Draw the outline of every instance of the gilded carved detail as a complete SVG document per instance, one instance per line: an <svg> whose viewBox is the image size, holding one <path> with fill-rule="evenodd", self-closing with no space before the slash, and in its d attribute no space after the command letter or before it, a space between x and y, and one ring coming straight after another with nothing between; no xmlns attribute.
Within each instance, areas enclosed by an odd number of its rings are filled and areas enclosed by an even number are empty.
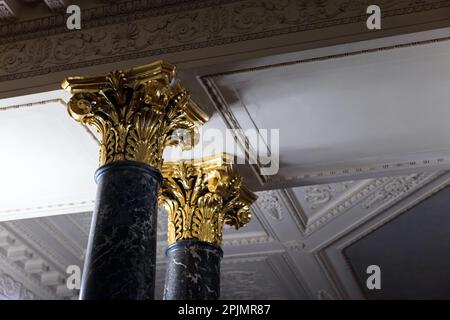
<svg viewBox="0 0 450 320"><path fill-rule="evenodd" d="M166 209L168 213L168 240L170 244L182 239L195 239L220 245L222 238L222 230L224 222L238 229L248 223L251 217L250 205L256 200L256 196L243 185L241 177L236 174L232 166L227 163L221 155L204 161L183 161L175 163L164 163L162 173L165 179L160 198L160 202Z"/></svg>
<svg viewBox="0 0 450 320"><path fill-rule="evenodd" d="M163 162L162 155L164 147L178 145L185 149L192 147L196 139L186 139L186 137L196 138L198 126L207 121L207 117L191 99L187 91L179 82L175 81L175 67L162 61L158 61L152 64L125 71L114 71L104 77L92 77L88 78L74 77L66 79L62 87L70 91L73 95L68 104L69 114L76 120L84 124L95 126L101 136L100 161L101 165L121 160L131 160L146 163L160 169Z"/></svg>

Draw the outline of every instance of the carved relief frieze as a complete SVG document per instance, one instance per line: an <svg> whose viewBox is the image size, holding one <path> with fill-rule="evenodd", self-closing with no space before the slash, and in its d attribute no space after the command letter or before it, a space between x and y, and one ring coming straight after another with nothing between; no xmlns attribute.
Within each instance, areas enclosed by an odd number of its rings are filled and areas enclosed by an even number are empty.
<svg viewBox="0 0 450 320"><path fill-rule="evenodd" d="M354 183L354 181L348 181L344 182L330 184L320 185L305 187L304 190L305 194L304 199L308 205L310 209L314 210L318 209L322 207L331 201L336 198L337 195L341 194L349 189Z"/></svg>
<svg viewBox="0 0 450 320"><path fill-rule="evenodd" d="M404 194L411 190L421 183L424 179L428 177L427 173L420 173L407 176L395 177L376 192L368 197L364 202L364 209L370 209L381 206L390 201L396 198L402 194Z"/></svg>
<svg viewBox="0 0 450 320"><path fill-rule="evenodd" d="M258 274L254 271L229 270L223 272L221 276L222 289L221 294L221 299L256 300L275 299L279 299L281 298L274 295L270 296L273 288L263 280L261 274Z"/></svg>
<svg viewBox="0 0 450 320"><path fill-rule="evenodd" d="M83 11L84 27L80 30L71 32L63 27L64 16L47 17L41 21L23 22L0 28L0 82L75 68L209 47L276 36L361 21L366 18L365 11L367 1L360 0L356 1L342 0L337 1L271 0L258 1L250 0L239 1L194 1L190 3L181 1L177 10L173 6L155 8L149 4L136 5L134 1L124 2L120 7L115 4L109 7ZM449 1L420 1L398 0L396 1L381 1L380 5L384 6L383 17L408 14L412 12L425 11L450 6Z"/></svg>
<svg viewBox="0 0 450 320"><path fill-rule="evenodd" d="M3 273L4 274L0 274L0 300L34 300L36 296L21 283L17 281L7 274Z"/></svg>
<svg viewBox="0 0 450 320"><path fill-rule="evenodd" d="M263 211L263 212L273 219L278 221L283 219L283 208L279 196L277 192L273 190L265 191L258 192L258 198L256 202Z"/></svg>

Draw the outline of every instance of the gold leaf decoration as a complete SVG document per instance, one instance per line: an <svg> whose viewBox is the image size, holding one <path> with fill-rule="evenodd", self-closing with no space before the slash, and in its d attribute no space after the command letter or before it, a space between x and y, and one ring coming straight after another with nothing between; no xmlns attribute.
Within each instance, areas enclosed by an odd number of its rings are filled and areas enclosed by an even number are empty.
<svg viewBox="0 0 450 320"><path fill-rule="evenodd" d="M145 163L160 169L163 161L162 154L165 147L178 145L184 149L189 149L198 141L198 127L207 121L207 116L191 99L187 91L175 78L175 66L162 61L158 61L148 65L124 71L114 71L103 77L72 77L65 80L61 86L71 92L72 96L68 104L69 114L76 120L84 124L95 126L101 137L100 158L100 165L122 160L132 160ZM185 140L184 136L191 136L195 139Z"/></svg>
<svg viewBox="0 0 450 320"><path fill-rule="evenodd" d="M219 245L221 245L223 224L226 223L233 226L237 229L249 223L251 217L250 206L256 199L255 195L243 185L242 178L237 175L234 169L228 162L226 155L218 155L206 159L164 163L162 169L164 183L159 201L168 212L168 239L169 245L181 239L195 239Z"/></svg>

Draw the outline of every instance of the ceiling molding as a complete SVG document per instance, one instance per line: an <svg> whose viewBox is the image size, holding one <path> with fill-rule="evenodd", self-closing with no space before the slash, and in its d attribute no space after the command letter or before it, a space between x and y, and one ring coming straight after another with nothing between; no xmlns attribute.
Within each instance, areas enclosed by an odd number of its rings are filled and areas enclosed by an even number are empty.
<svg viewBox="0 0 450 320"><path fill-rule="evenodd" d="M332 201L337 198L342 194L346 192L353 187L356 182L354 181L347 181L338 183L330 184L325 184L313 186L304 187L304 199L305 203L309 209L315 213L322 210L324 206L325 207Z"/></svg>
<svg viewBox="0 0 450 320"><path fill-rule="evenodd" d="M347 283L340 275L337 271L337 266L324 251L320 251L315 254L315 256L317 263L331 285L340 300L348 300L352 298L349 293L346 289L344 283ZM350 284L353 288L353 292L359 286L354 275L352 275L353 278ZM339 266L340 270L346 268L346 273L353 273L348 263L343 266ZM362 294L357 296L353 295L352 299L366 299ZM361 292L363 290L358 290Z"/></svg>
<svg viewBox="0 0 450 320"><path fill-rule="evenodd" d="M292 223L300 233L304 232L306 225L307 218L300 204L299 203L295 203L289 195L288 190L282 189L278 190L270 190L257 192L258 198L251 208L257 213L256 215L262 226L266 231L268 235L280 242L279 234L276 230L276 224Z"/></svg>
<svg viewBox="0 0 450 320"><path fill-rule="evenodd" d="M450 185L450 173L446 172L445 174L441 174L426 185L400 200L394 201L391 206L374 215L368 215L363 222L355 223L347 229L349 230L324 246L314 251L314 255L323 271L333 284L341 299L366 299L364 291L360 286L359 282L344 252L346 248L378 229L385 225L446 187Z"/></svg>
<svg viewBox="0 0 450 320"><path fill-rule="evenodd" d="M365 182L357 189L346 195L346 197L334 204L321 214L319 218L310 223L305 230L305 234L309 234L322 227L337 217L349 210L356 205L362 203L364 208L369 213L368 216L372 215L376 212L380 212L388 206L413 192L432 180L436 178L436 173L419 173L406 176L394 177L388 177L370 180Z"/></svg>
<svg viewBox="0 0 450 320"><path fill-rule="evenodd" d="M1 0L0 3L0 20L8 20L13 19L17 17L19 8L17 4L17 1L9 0Z"/></svg>
<svg viewBox="0 0 450 320"><path fill-rule="evenodd" d="M67 263L58 252L54 248L46 246L43 241L39 237L39 235L28 229L21 219L17 221L13 221L5 222L2 225L3 228L7 230L14 235L14 238L19 239L29 247L30 251L34 252L40 256L45 257L45 259L52 268L56 270L62 274L64 274L66 270Z"/></svg>
<svg viewBox="0 0 450 320"><path fill-rule="evenodd" d="M357 283L343 257L343 246L336 247L340 240L351 236L354 241L358 241L361 237L353 236L362 230L366 230L365 234L373 229L366 229L367 224L391 211L406 201L417 203L423 200L423 196L416 196L424 193L431 194L427 190L433 189L433 185L442 183L443 172L431 172L366 180L357 183L339 196L332 198L320 209L317 217L308 224L309 218L301 208L306 203L303 198L301 203L295 199L290 189L259 192L264 195L261 203L255 202L255 213L264 228L278 241L282 244L285 251L283 255L293 262L288 264L300 278L300 283L312 299L345 299L352 298L365 299L362 295L355 293L360 291ZM297 221L303 221L301 227L293 221L292 216L300 212L304 215L301 219L297 218ZM275 216L283 219L273 219L273 213L267 213L272 209L279 211ZM292 231L287 226L296 225L297 235ZM329 248L333 248L333 254L329 257ZM292 239L286 234L292 234Z"/></svg>
<svg viewBox="0 0 450 320"><path fill-rule="evenodd" d="M436 38L409 42L341 53L316 56L298 60L288 61L249 67L238 68L226 71L210 73L200 76L198 80L227 126L236 136L240 149L244 152L247 159L256 159L256 164L249 165L253 174L251 187L255 190L262 190L283 188L287 186L292 187L306 185L312 185L377 177L398 175L427 170L441 170L450 168L450 150L442 151L442 155L431 157L422 156L420 160L415 159L405 161L376 163L372 165L343 167L339 164L330 164L325 170L305 170L302 165L292 166L280 176L280 172L275 175L262 175L264 166L260 162L256 152L257 148L245 135L245 131L251 129L260 130L244 103L239 103L242 110L239 120L233 108L229 103L217 82L225 77L252 73L257 71L294 66L299 64L312 63L367 54L379 54L383 52L406 48L450 42L450 37L440 37ZM244 128L241 123L251 123L252 128ZM267 155L272 153L269 146L267 146ZM237 97L228 97L233 101Z"/></svg>
<svg viewBox="0 0 450 320"><path fill-rule="evenodd" d="M3 272L25 287L34 294L37 299L52 300L59 298L52 292L50 288L42 286L40 282L25 272L13 262L2 255L0 255L0 267Z"/></svg>
<svg viewBox="0 0 450 320"><path fill-rule="evenodd" d="M332 60L367 54L377 53L411 47L421 46L426 45L450 41L450 37L440 37L442 38L437 38L391 45L386 46L340 53L320 56L313 57L297 60L264 65L256 66L233 70L204 75L200 79L216 78L225 76L234 75L245 73L251 73L264 70L268 70L276 68L292 66L300 64L321 62L324 61Z"/></svg>
<svg viewBox="0 0 450 320"><path fill-rule="evenodd" d="M48 99L39 99L36 101L26 103L14 104L2 104L0 107L0 112L4 111L8 111L10 110L27 108L45 105L49 103L58 103L67 108L67 102L62 98L52 98ZM100 144L100 139L95 135L94 131L95 129L86 125L87 124L78 123L99 146ZM83 202L78 204L86 204ZM45 209L50 209L49 207Z"/></svg>
<svg viewBox="0 0 450 320"><path fill-rule="evenodd" d="M84 19L83 27L90 28L111 24L136 20L156 15L163 15L169 11L172 5L183 6L179 8L183 11L193 7L192 0L151 0L137 1L133 0L123 1L109 1L93 8L84 8L84 4L88 1L79 0L78 3L85 2L81 5L83 12ZM7 26L0 26L0 39L11 42L26 40L41 37L46 37L51 35L70 32L66 27L66 17L65 12L51 15L17 22L13 25ZM68 0L43 0L50 3L49 8L57 6L51 3L52 1L61 2L68 2ZM95 1L89 0L90 4Z"/></svg>
<svg viewBox="0 0 450 320"><path fill-rule="evenodd" d="M28 107L32 107L38 105L46 105L44 104L55 102L60 103L66 106L67 106L66 102L61 98L53 98L55 99L50 99L42 100L34 102L21 104L9 105L3 105L0 107L0 111L5 111L13 109L19 109Z"/></svg>
<svg viewBox="0 0 450 320"><path fill-rule="evenodd" d="M10 241L2 241L0 248L0 270L5 273L28 289L37 299L58 299L62 298L73 297L76 293L60 289L65 286L64 280L66 276L65 272L57 271L54 266L54 261L50 259L47 255L49 251L36 250L36 243L27 236L19 237L16 232L11 230L10 226L3 224L0 227L0 231L3 240L6 236ZM27 268L29 263L37 260L41 261L41 267L36 268L31 271ZM20 248L24 254L17 255L13 258L8 254L17 248ZM53 283L46 283L46 276L52 274L52 278L57 280Z"/></svg>
<svg viewBox="0 0 450 320"><path fill-rule="evenodd" d="M22 219L27 218L31 218L42 215L43 211L47 215L53 215L68 214L92 210L95 204L95 200L88 200L77 203L71 202L67 203L55 204L45 206L41 206L28 208L22 208L7 210L0 211L0 215L2 216L2 221L13 220L17 218L16 214L21 214Z"/></svg>
<svg viewBox="0 0 450 320"><path fill-rule="evenodd" d="M295 265L295 261L291 257L288 252L280 253L280 258L277 263L271 261L269 263L280 280L280 281L284 281L285 285L291 293L293 299L304 299L309 296L311 299L311 291L305 280L303 275L297 272L297 269Z"/></svg>
<svg viewBox="0 0 450 320"><path fill-rule="evenodd" d="M433 173L375 179L356 184L341 195L333 199L318 211L326 212L347 202L352 205L344 206L344 210L306 237L293 221L296 211L291 202L283 198L286 194L286 190L275 190L267 193L262 202L266 209L256 205L253 218L256 225L235 233L225 233L224 248L226 255L222 262L222 267L224 279L234 278L228 271L238 272L240 277L253 279L252 285L231 296L227 286L232 285L223 280L224 291L229 293L223 297L246 296L263 299L327 299L362 298L356 282L341 251L353 241L357 241L377 227L372 223L378 221L376 226L387 223L407 207L418 203L450 182L450 173ZM76 232L86 241L90 220L90 213L76 215L42 218L36 223L26 220L2 223L1 227L8 231L5 237L0 237L0 247L13 245L33 253L33 257L26 258L24 254L13 256L22 259L40 259L48 265L60 264L60 269L54 267L46 273L59 272L58 278L62 280L65 274L61 271L69 261L63 260L55 248L49 248L40 238L49 233L58 243L58 249L68 253L83 255L81 243L73 244L69 233ZM12 254L3 267L0 258L0 270L22 283L32 292L40 297L49 290L48 294L56 294L51 299L75 298L76 292L62 294L61 287L59 297L56 293L54 282L41 283L30 272L39 272L30 267L27 271L12 261ZM159 241L157 265L158 273L158 288L163 289L166 261L165 255L166 241ZM280 212L272 216L264 210L271 208ZM372 204L365 209L364 203ZM252 295L252 289L259 294ZM376 198L377 202L367 201ZM81 266L81 260L77 263Z"/></svg>
<svg viewBox="0 0 450 320"><path fill-rule="evenodd" d="M185 51L232 45L238 43L310 32L314 30L329 29L335 27L336 31L328 34L334 34L336 39L354 34L350 29L340 30L340 26L348 27L352 25L360 27L367 17L366 13L366 1L359 0L351 4L347 0L315 2L307 3L296 0L283 1L269 0L262 2L246 0L222 1L194 1L174 0L166 3L146 1L128 1L90 9L83 9L83 28L75 32L65 29L65 15L61 14L17 23L0 27L0 38L5 45L0 45L0 81L7 81L59 72L98 65L140 59ZM421 31L426 23L443 22L430 13L450 8L450 1L428 1L420 3L403 0L383 1L383 19L388 20L400 16L411 17L417 24L417 31ZM325 39L323 34L310 37L295 37L295 41L288 39L284 46L297 44L302 41L312 42ZM380 32L394 33L396 29L407 26L411 29L411 23L395 20ZM366 38L374 38L374 34L367 30L361 30L360 35ZM244 49L239 46L231 49L235 54ZM426 16L417 19L418 13ZM267 48L269 41L261 44Z"/></svg>
<svg viewBox="0 0 450 320"><path fill-rule="evenodd" d="M269 236L265 234L261 235L257 235L251 236L249 234L243 233L245 234L235 237L230 237L227 239L224 238L222 245L227 247L248 245L261 244L274 242L274 239Z"/></svg>
<svg viewBox="0 0 450 320"><path fill-rule="evenodd" d="M320 4L312 3L305 4L299 1L291 0L280 3L270 0L263 4L256 4L246 0L181 0L135 1L131 0L114 3L110 1L105 5L83 10L83 14L86 18L85 28L88 29L111 24L161 16L167 17L162 24L173 19L181 13L193 11L197 13L219 6L220 10L209 10L210 15L207 19L218 18L212 24L206 25L207 29L203 31L213 35L223 31L245 33L245 29L251 29L252 24L264 24L265 30L261 36L270 36L296 32L365 21L366 15L367 2L362 0L355 1L350 6L348 1L344 0L333 1L329 0L324 1ZM23 40L14 32L21 31L28 31L33 38L37 36L47 36L57 33L70 33L61 27L65 26L64 15L60 14L26 21L22 21L9 28L0 28L0 37L17 36L10 40L18 39ZM405 0L388 1L384 0L377 3L384 8L383 17L387 18L396 16L436 10L450 6L449 1L431 1L413 2ZM258 14L253 21L238 21L243 25L229 25L226 19L231 11ZM67 5L68 0L44 0L50 9ZM267 21L262 21L261 16L268 13L272 19ZM273 12L281 15L282 19L274 21ZM286 29L276 29L283 25ZM288 10L295 10L289 13ZM300 12L304 16L299 16ZM289 26L291 30L286 30Z"/></svg>
<svg viewBox="0 0 450 320"><path fill-rule="evenodd" d="M70 4L71 0L44 0L45 3L50 10L54 12L58 12L64 11L65 13L65 10L69 4Z"/></svg>
<svg viewBox="0 0 450 320"><path fill-rule="evenodd" d="M21 283L17 281L8 275L3 273L4 274L0 274L0 300L33 300L37 297Z"/></svg>
<svg viewBox="0 0 450 320"><path fill-rule="evenodd" d="M307 204L305 199L296 199L291 189L274 190L258 192L259 197L253 206L262 225L270 236L279 241L280 232L276 230L276 225L281 223L283 219L287 219L289 223L294 223L297 227L299 232L302 236L303 240L299 241L292 246L299 249L305 246L304 243L307 238L356 206L361 204L364 216L371 216L383 210L388 206L402 198L409 195L423 186L436 178L438 174L434 172L432 173L419 173L406 176L377 178L361 181L341 195L335 198L330 198L322 209L315 213L313 218L308 217L303 210L302 206ZM303 188L322 188L327 187L327 184ZM350 182L342 182L335 185L344 185Z"/></svg>

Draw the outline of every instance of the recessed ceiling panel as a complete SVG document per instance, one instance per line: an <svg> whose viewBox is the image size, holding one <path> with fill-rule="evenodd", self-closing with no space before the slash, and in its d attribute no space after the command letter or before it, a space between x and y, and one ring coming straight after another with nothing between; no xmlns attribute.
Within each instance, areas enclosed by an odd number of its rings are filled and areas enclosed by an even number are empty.
<svg viewBox="0 0 450 320"><path fill-rule="evenodd" d="M450 241L447 233L450 228L450 217L447 212L450 204L450 186L446 188L422 202L395 219L348 247L344 251L363 290L369 299L450 299L450 278L448 274L450 263L447 253L450 249ZM366 283L369 275L366 271L369 265L377 265L380 269L380 279L381 289L368 290Z"/></svg>
<svg viewBox="0 0 450 320"><path fill-rule="evenodd" d="M0 193L2 197L0 204L0 220L16 219L44 215L79 212L93 207L93 202L96 188L94 180L94 173L98 165L98 144L89 132L81 125L69 117L63 98L63 93L59 91L32 97L20 97L16 99L10 99L0 100L0 147L2 151L2 156L0 160Z"/></svg>
<svg viewBox="0 0 450 320"><path fill-rule="evenodd" d="M433 41L405 42L395 46L380 46L375 44L369 49L370 41L359 46L365 49L358 50L358 45L340 46L315 50L309 53L299 53L299 59L280 61L284 58L274 59L273 65L266 59L263 64L247 68L243 67L221 73L213 73L203 78L206 87L210 86L209 94L216 99L218 107L229 126L245 129L277 129L280 135L279 145L272 143L269 148L278 150L280 157L280 169L277 177L267 177L277 188L282 181L294 186L296 181L307 183L318 183L322 177L360 176L383 172L385 176L402 169L418 170L425 167L450 164L450 128L447 123L450 118L450 42L447 37Z"/></svg>

